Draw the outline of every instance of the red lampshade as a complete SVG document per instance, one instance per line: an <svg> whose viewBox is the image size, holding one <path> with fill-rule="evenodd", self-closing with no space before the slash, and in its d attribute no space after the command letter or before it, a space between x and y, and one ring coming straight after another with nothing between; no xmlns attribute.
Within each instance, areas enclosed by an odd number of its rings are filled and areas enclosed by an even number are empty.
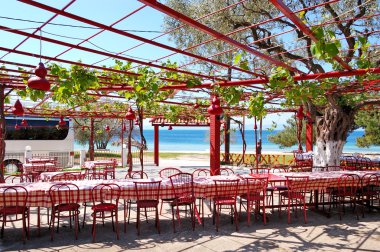
<svg viewBox="0 0 380 252"><path fill-rule="evenodd" d="M139 125L139 121L140 120L136 119L134 125Z"/></svg>
<svg viewBox="0 0 380 252"><path fill-rule="evenodd" d="M64 122L64 117L62 116L60 117L59 126L65 126L66 124L65 120Z"/></svg>
<svg viewBox="0 0 380 252"><path fill-rule="evenodd" d="M168 130L172 130L173 129L171 125L169 125L168 128Z"/></svg>
<svg viewBox="0 0 380 252"><path fill-rule="evenodd" d="M18 100L17 100L14 105L12 109L12 113L17 116L22 116L24 114L24 110L22 105L20 101Z"/></svg>
<svg viewBox="0 0 380 252"><path fill-rule="evenodd" d="M110 127L111 126L107 125L106 124L105 129L108 133L110 131Z"/></svg>
<svg viewBox="0 0 380 252"><path fill-rule="evenodd" d="M135 115L131 107L129 107L128 111L125 116L126 119L129 120L135 120Z"/></svg>
<svg viewBox="0 0 380 252"><path fill-rule="evenodd" d="M24 127L28 126L28 124L26 120L24 119L22 119L21 124L21 126L25 126Z"/></svg>
<svg viewBox="0 0 380 252"><path fill-rule="evenodd" d="M28 87L34 89L45 91L49 91L50 89L50 84L48 80L46 80L47 71L43 63L41 61L36 68L35 71L36 76L28 79Z"/></svg>
<svg viewBox="0 0 380 252"><path fill-rule="evenodd" d="M211 104L207 110L209 114L214 115L219 115L223 113L223 109L220 106L220 99L219 101L218 97L214 96L213 100L212 100Z"/></svg>
<svg viewBox="0 0 380 252"><path fill-rule="evenodd" d="M300 106L297 112L297 118L301 120L304 118L303 107L304 106Z"/></svg>
<svg viewBox="0 0 380 252"><path fill-rule="evenodd" d="M15 130L19 130L20 128L20 126L16 123L14 128Z"/></svg>
<svg viewBox="0 0 380 252"><path fill-rule="evenodd" d="M195 103L193 107L195 109L199 108L199 104L197 103Z"/></svg>

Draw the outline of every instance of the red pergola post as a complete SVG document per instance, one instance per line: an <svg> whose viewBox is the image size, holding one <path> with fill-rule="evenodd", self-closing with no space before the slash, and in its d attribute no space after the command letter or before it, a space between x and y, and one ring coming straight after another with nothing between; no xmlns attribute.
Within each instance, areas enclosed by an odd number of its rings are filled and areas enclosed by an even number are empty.
<svg viewBox="0 0 380 252"><path fill-rule="evenodd" d="M159 166L159 127L158 125L154 125L154 164L157 166Z"/></svg>
<svg viewBox="0 0 380 252"><path fill-rule="evenodd" d="M220 124L221 126L220 120L220 116L218 115L210 115L210 171L211 175L220 175Z"/></svg>
<svg viewBox="0 0 380 252"><path fill-rule="evenodd" d="M308 111L306 115L307 115L306 132L306 151L313 151L313 124L312 120L310 116L310 112Z"/></svg>

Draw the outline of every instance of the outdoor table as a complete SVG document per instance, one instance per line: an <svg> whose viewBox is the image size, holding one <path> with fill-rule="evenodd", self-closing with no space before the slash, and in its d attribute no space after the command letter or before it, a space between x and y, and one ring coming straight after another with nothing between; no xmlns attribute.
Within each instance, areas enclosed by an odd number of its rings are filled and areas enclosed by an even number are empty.
<svg viewBox="0 0 380 252"><path fill-rule="evenodd" d="M46 182L50 181L55 175L64 174L68 173L71 174L72 174L79 177L83 175L79 172L73 172L65 171L67 172L60 171L56 171L58 172L42 172L40 175L40 177L41 181Z"/></svg>
<svg viewBox="0 0 380 252"><path fill-rule="evenodd" d="M84 163L84 167L87 169L93 169L98 165L110 165L114 164L115 161L113 160L96 160L94 161L85 161Z"/></svg>
<svg viewBox="0 0 380 252"><path fill-rule="evenodd" d="M23 164L24 172L26 173L41 172L45 172L49 170L53 169L56 167L55 164L51 163L26 163L28 164Z"/></svg>

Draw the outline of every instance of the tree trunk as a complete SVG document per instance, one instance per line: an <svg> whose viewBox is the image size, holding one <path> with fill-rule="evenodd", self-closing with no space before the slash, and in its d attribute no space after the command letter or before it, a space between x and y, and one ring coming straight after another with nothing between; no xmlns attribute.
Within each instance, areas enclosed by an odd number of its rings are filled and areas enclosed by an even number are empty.
<svg viewBox="0 0 380 252"><path fill-rule="evenodd" d="M317 117L316 124L317 133L316 134L316 149L314 152L313 166L340 166L340 157L348 134L352 127L354 123L354 114L353 110L347 107L343 108L337 105L333 106L331 105L326 108L323 116Z"/></svg>

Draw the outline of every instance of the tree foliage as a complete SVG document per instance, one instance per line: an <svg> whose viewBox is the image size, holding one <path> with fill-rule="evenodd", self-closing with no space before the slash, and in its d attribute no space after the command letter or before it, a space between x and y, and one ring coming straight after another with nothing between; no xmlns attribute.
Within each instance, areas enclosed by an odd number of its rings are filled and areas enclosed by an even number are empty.
<svg viewBox="0 0 380 252"><path fill-rule="evenodd" d="M357 126L365 129L365 132L363 136L356 139L356 144L360 147L368 147L371 145L380 145L380 111L378 110L374 110L372 111L361 111L357 114L355 118L355 122Z"/></svg>

